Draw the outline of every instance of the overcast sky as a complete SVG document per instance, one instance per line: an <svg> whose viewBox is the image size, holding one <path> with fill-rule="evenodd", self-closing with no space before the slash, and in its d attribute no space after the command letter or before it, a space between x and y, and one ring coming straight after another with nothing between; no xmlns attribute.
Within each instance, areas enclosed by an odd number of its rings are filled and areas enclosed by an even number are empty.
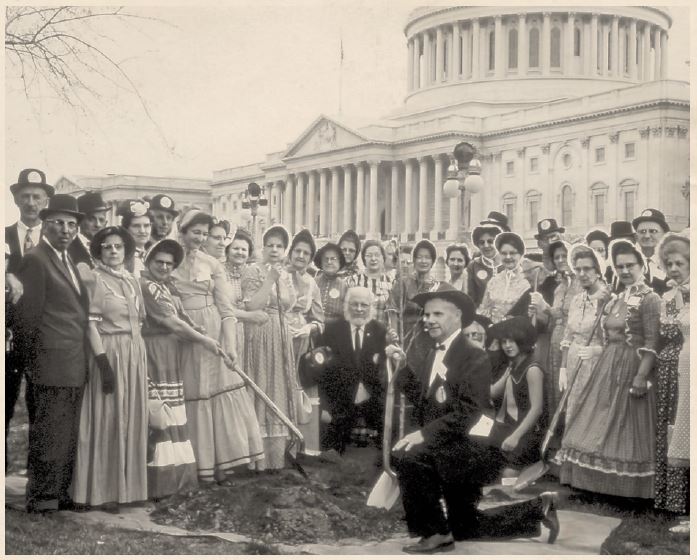
<svg viewBox="0 0 697 560"><path fill-rule="evenodd" d="M152 120L147 118L135 95L110 87L101 88L99 98L87 97L87 112L73 111L48 95L37 95L28 102L16 77L16 69L6 62L6 113L5 180L8 187L24 167L37 167L46 171L50 182L65 174L134 174L209 178L214 170L261 161L266 153L282 149L296 138L320 114L337 115L339 107L339 85L341 81L343 114L367 120L387 114L400 104L405 94L406 54L404 26L408 12L420 3L407 1L294 1L292 6L287 2L238 2L225 7L129 8L130 12L160 20L104 23L98 30L107 38L100 43L131 77L148 105ZM670 79L688 80L689 9L673 6L674 23L670 33ZM6 220L17 216L6 188ZM344 60L340 66L340 43L343 42Z"/></svg>

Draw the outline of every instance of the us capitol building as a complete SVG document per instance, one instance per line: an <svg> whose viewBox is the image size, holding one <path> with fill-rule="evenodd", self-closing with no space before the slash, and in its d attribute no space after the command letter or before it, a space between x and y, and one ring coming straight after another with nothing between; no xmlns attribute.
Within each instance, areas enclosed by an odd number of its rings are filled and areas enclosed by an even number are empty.
<svg viewBox="0 0 697 560"><path fill-rule="evenodd" d="M633 218L645 207L661 208L674 229L687 226L689 207L685 200L689 190L689 83L666 80L671 13L663 7L479 7L423 7L412 11L405 25L407 67L404 105L370 126L354 127L340 118L319 115L284 151L268 154L263 162L214 171L210 186L210 205L214 214L251 227L250 210L242 208L248 182L259 183L268 202L256 219L257 232L271 223L282 221L293 232L306 225L322 238L334 238L350 227L373 239L400 233L405 239L455 240L461 227L479 222L491 209L507 213L511 226L532 244L538 218L555 217L573 234L582 234L595 225L609 229L610 221ZM482 165L483 188L472 197L462 217L459 198L446 198L443 189L453 148L461 140L472 144Z"/></svg>

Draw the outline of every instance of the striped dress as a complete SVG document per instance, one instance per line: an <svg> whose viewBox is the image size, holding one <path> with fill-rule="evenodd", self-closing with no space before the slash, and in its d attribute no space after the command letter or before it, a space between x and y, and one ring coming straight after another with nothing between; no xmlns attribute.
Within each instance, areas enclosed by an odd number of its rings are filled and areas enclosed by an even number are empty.
<svg viewBox="0 0 697 560"><path fill-rule="evenodd" d="M188 432L183 383L180 370L182 346L186 343L170 332L162 323L170 317L179 317L188 323L192 323L183 310L180 299L167 285L154 281L147 270L141 274L140 280L147 316L142 332L148 354L149 399L160 399L169 407L170 426L163 430L150 428L148 443L148 498L160 498L197 487L197 473L195 457Z"/></svg>

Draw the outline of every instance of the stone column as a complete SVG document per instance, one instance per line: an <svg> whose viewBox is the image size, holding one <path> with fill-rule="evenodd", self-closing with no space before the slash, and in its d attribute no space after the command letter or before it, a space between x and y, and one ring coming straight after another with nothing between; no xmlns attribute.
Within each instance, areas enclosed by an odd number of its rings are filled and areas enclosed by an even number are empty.
<svg viewBox="0 0 697 560"><path fill-rule="evenodd" d="M342 166L343 172L343 228L344 230L352 228L352 207L351 203L352 199L352 180L351 165L347 164Z"/></svg>
<svg viewBox="0 0 697 560"><path fill-rule="evenodd" d="M567 20L567 32L566 59L564 73L567 75L575 74L574 59L575 33L575 12L569 12Z"/></svg>
<svg viewBox="0 0 697 560"><path fill-rule="evenodd" d="M462 67L462 74L464 79L471 78L471 54L470 43L472 34L471 33L471 26L467 26L461 29L462 41L462 49L461 53Z"/></svg>
<svg viewBox="0 0 697 560"><path fill-rule="evenodd" d="M598 51L599 47L598 40L598 13L592 13L591 20L591 29L590 33L591 35L590 41L591 51L590 57L591 57L590 63L591 75L598 75Z"/></svg>
<svg viewBox="0 0 697 560"><path fill-rule="evenodd" d="M428 197L427 193L428 185L427 183L428 179L428 157L418 157L419 169L419 202L418 225L418 229L419 233L423 233L427 231L428 227Z"/></svg>
<svg viewBox="0 0 697 560"><path fill-rule="evenodd" d="M460 22L455 22L452 26L452 33L450 65L450 70L449 81L457 81L460 74L460 58L461 54L460 43Z"/></svg>
<svg viewBox="0 0 697 560"><path fill-rule="evenodd" d="M320 235L325 236L330 236L330 231L327 216L327 210L328 194L326 178L326 169L319 169L320 187L320 199L319 203L320 217L320 225L319 227Z"/></svg>
<svg viewBox="0 0 697 560"><path fill-rule="evenodd" d="M610 43L611 43L611 51L610 58L611 62L610 75L614 77L620 77L621 75L620 69L619 48L619 16L615 15L612 17Z"/></svg>
<svg viewBox="0 0 697 560"><path fill-rule="evenodd" d="M443 29L441 25L436 28L435 46L436 56L436 62L435 83L443 82L444 54L444 44Z"/></svg>
<svg viewBox="0 0 697 560"><path fill-rule="evenodd" d="M356 169L356 231L360 234L365 232L364 221L364 202L365 180L364 167L362 162L355 163Z"/></svg>
<svg viewBox="0 0 697 560"><path fill-rule="evenodd" d="M667 44L668 36L666 31L661 31L660 36L660 71L659 75L662 80L666 79L667 75L668 59L668 53Z"/></svg>
<svg viewBox="0 0 697 560"><path fill-rule="evenodd" d="M316 188L316 176L314 171L310 171L308 174L308 184L307 207L307 217L306 222L313 235L317 235L317 229L315 226L315 210Z"/></svg>
<svg viewBox="0 0 697 560"><path fill-rule="evenodd" d="M438 154L433 157L434 165L434 212L433 231L435 232L433 238L437 239L437 233L443 230L442 222L443 182L443 163L444 159L442 154Z"/></svg>
<svg viewBox="0 0 697 560"><path fill-rule="evenodd" d="M528 36L526 22L526 13L518 13L518 58L517 63L519 76L523 76L527 73L528 53Z"/></svg>
<svg viewBox="0 0 697 560"><path fill-rule="evenodd" d="M550 58L551 36L551 12L543 12L543 23L541 47L542 67L542 71L543 75L549 75L550 69Z"/></svg>
<svg viewBox="0 0 697 560"><path fill-rule="evenodd" d="M629 24L629 57L628 66L630 79L636 81L637 79L637 65L636 61L637 51L637 20L631 17Z"/></svg>
<svg viewBox="0 0 697 560"><path fill-rule="evenodd" d="M304 199L305 177L305 173L299 173L297 176L295 208L295 228L298 230L305 225L304 220L305 208Z"/></svg>
<svg viewBox="0 0 697 560"><path fill-rule="evenodd" d="M506 56L505 48L506 42L504 38L504 34L502 20L502 15L495 15L495 38L494 42L495 50L494 56L495 64L495 76L498 78L502 78L505 76Z"/></svg>
<svg viewBox="0 0 697 560"><path fill-rule="evenodd" d="M601 66L601 76L608 76L609 72L608 63L610 48L609 41L610 43L610 38L608 34L608 26L606 22L601 22L602 34L603 41L602 45Z"/></svg>
<svg viewBox="0 0 697 560"><path fill-rule="evenodd" d="M391 171L390 212L391 216L390 233L399 233L399 218L398 214L399 210L399 170L397 161L393 161L391 165Z"/></svg>
<svg viewBox="0 0 697 560"><path fill-rule="evenodd" d="M339 220L339 185L338 168L332 166L331 171L331 206L330 231L336 234L340 233Z"/></svg>
<svg viewBox="0 0 697 560"><path fill-rule="evenodd" d="M472 66L472 80L478 80L480 77L480 27L479 18L474 18L472 22L472 54L471 58Z"/></svg>
<svg viewBox="0 0 697 560"><path fill-rule="evenodd" d="M424 31L423 34L424 47L423 50L424 72L424 79L421 84L425 87L428 87L432 82L432 76L433 74L431 62L431 48L432 48L430 36L428 31Z"/></svg>
<svg viewBox="0 0 697 560"><path fill-rule="evenodd" d="M649 23L644 23L643 36L643 46L642 69L642 80L646 82L652 79L651 73L650 58L651 60L650 51L650 39L651 27Z"/></svg>
<svg viewBox="0 0 697 560"><path fill-rule="evenodd" d="M417 91L420 87L421 81L421 67L420 63L421 49L421 42L420 35L415 35L412 40L414 60L413 61L413 76L412 74L413 82L413 89Z"/></svg>
<svg viewBox="0 0 697 560"><path fill-rule="evenodd" d="M661 77L661 46L660 42L661 32L660 28L657 26L653 28L654 42L654 68L653 79L658 81Z"/></svg>
<svg viewBox="0 0 697 560"><path fill-rule="evenodd" d="M413 190L413 162L410 158L405 161L405 198L404 202L405 206L405 217L403 227L403 233L410 233L411 231L413 220L413 210L412 206Z"/></svg>
<svg viewBox="0 0 697 560"><path fill-rule="evenodd" d="M414 78L413 74L414 70L414 42L411 38L408 42L408 49L407 72L407 92L414 90Z"/></svg>
<svg viewBox="0 0 697 560"><path fill-rule="evenodd" d="M278 180L273 183L273 188L276 195L276 200L277 202L275 210L275 217L277 223L283 223L283 216L282 212L283 204L283 181Z"/></svg>
<svg viewBox="0 0 697 560"><path fill-rule="evenodd" d="M380 230L379 223L378 187L379 189L378 181L379 161L373 160L369 162L370 168L370 179L369 202L369 233L372 238L378 239Z"/></svg>
<svg viewBox="0 0 697 560"><path fill-rule="evenodd" d="M295 202L294 197L294 181L293 176L289 175L286 180L286 184L284 200L284 224L291 234L294 232L294 206Z"/></svg>

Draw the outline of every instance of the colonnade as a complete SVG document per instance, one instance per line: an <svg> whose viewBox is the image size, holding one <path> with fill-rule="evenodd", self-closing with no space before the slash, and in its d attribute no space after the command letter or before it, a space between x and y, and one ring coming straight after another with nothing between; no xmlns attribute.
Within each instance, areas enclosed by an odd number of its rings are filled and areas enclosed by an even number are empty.
<svg viewBox="0 0 697 560"><path fill-rule="evenodd" d="M521 13L473 18L437 26L414 34L407 39L408 91L412 92L446 83L485 80L515 76L578 76L603 77L633 81L651 81L665 78L667 67L667 31L658 25L638 19L607 14L545 11L541 13Z"/></svg>

